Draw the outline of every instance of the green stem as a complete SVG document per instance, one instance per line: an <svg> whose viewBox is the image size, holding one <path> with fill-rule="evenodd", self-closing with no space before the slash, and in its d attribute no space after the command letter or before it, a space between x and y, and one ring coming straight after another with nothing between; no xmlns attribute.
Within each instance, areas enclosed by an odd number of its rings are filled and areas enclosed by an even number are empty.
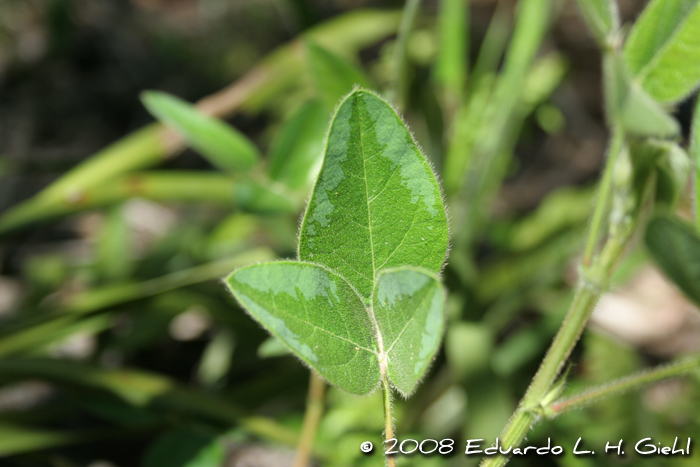
<svg viewBox="0 0 700 467"><path fill-rule="evenodd" d="M532 425L538 420L542 409L542 403L565 362L571 353L581 335L600 296L601 291L606 284L620 254L624 249L629 238L629 229L609 229L617 234L609 237L604 247L604 255L582 261L580 278L576 293L570 309L519 406L500 437L501 443L505 448L517 446L524 438ZM593 243L593 253L601 234L604 216L608 213L609 199L613 191L613 176L615 163L619 154L624 149L624 134L616 129L602 182L601 194L598 198L591 229L589 229L587 245ZM500 454L483 460L482 467L500 467L506 464L509 458Z"/></svg>
<svg viewBox="0 0 700 467"><path fill-rule="evenodd" d="M393 101L399 111L405 110L406 101L408 92L409 79L407 61L407 49L409 36L413 28L420 4L420 0L406 0L401 20L395 45L395 64L393 86Z"/></svg>
<svg viewBox="0 0 700 467"><path fill-rule="evenodd" d="M385 428L385 441L387 441L394 438L394 433L392 409L391 390L386 372L383 372L382 377L384 397ZM387 467L395 467L395 459L393 454L391 455L387 455Z"/></svg>
<svg viewBox="0 0 700 467"><path fill-rule="evenodd" d="M549 407L546 412L549 417L554 417L566 412L590 405L609 397L640 388L640 387L658 382L662 380L683 375L696 371L700 368L700 356L685 358L667 365L622 378L602 386L589 389L578 395L556 402Z"/></svg>
<svg viewBox="0 0 700 467"><path fill-rule="evenodd" d="M307 467L312 450L315 436L323 413L324 399L326 383L315 371L311 370L307 406L301 435L294 460L293 467Z"/></svg>
<svg viewBox="0 0 700 467"><path fill-rule="evenodd" d="M584 266L590 265L593 259L602 231L605 216L608 210L612 189L612 182L615 166L615 161L623 146L624 142L624 132L616 125L613 135L608 157L608 161L606 164L594 212L589 229L589 233L582 261Z"/></svg>

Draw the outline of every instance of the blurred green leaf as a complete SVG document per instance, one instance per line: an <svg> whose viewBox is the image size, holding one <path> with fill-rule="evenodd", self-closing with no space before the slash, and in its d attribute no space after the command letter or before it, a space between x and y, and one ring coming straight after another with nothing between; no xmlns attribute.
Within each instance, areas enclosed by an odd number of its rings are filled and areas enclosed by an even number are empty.
<svg viewBox="0 0 700 467"><path fill-rule="evenodd" d="M584 225L589 216L593 200L594 188L582 188L567 187L555 191L550 194L540 203L535 212L518 222L514 223L509 234L510 239L509 246L515 251L524 251L541 244L557 233L569 227Z"/></svg>
<svg viewBox="0 0 700 467"><path fill-rule="evenodd" d="M65 432L65 430L57 430L51 431L38 429L2 422L0 425L0 458L27 452L31 452L75 443L90 439L94 434Z"/></svg>
<svg viewBox="0 0 700 467"><path fill-rule="evenodd" d="M604 60L606 97L606 108L612 113L614 121L619 121L628 132L639 136L672 137L680 134L680 127L676 120L667 113L637 82L633 81L626 64L619 54L613 52L605 54Z"/></svg>
<svg viewBox="0 0 700 467"><path fill-rule="evenodd" d="M108 210L102 222L97 238L97 263L98 271L101 277L106 280L116 280L123 279L129 275L133 266L132 257L130 232L123 213L123 206L118 205Z"/></svg>
<svg viewBox="0 0 700 467"><path fill-rule="evenodd" d="M284 183L291 188L302 188L311 184L317 175L323 152L323 145L330 115L328 111L321 102L314 100L305 103L293 114L289 118L278 132L271 146L269 157L270 161L269 170L270 178Z"/></svg>
<svg viewBox="0 0 700 467"><path fill-rule="evenodd" d="M531 328L526 328L513 335L493 352L491 360L491 365L494 372L499 375L504 376L510 375L532 359L536 358L539 354L543 352L547 345L547 341L543 339L538 331Z"/></svg>
<svg viewBox="0 0 700 467"><path fill-rule="evenodd" d="M216 334L210 341L203 353L197 371L197 380L206 387L212 387L223 379L229 371L231 367L236 343L235 338L230 331L223 329Z"/></svg>
<svg viewBox="0 0 700 467"><path fill-rule="evenodd" d="M648 184L650 177L655 176L655 199L658 204L673 210L680 199L689 179L691 168L691 162L686 152L675 143L654 140L633 141L630 147L635 174L635 187L638 197L641 197Z"/></svg>
<svg viewBox="0 0 700 467"><path fill-rule="evenodd" d="M487 368L489 363L489 358L492 351L494 338L491 331L483 324L463 322L458 322L448 325L445 340L445 352L450 368L457 378L462 379L473 375Z"/></svg>
<svg viewBox="0 0 700 467"><path fill-rule="evenodd" d="M260 358L268 358L281 356L290 354L289 350L276 336L271 336L267 339L258 347L257 354Z"/></svg>
<svg viewBox="0 0 700 467"><path fill-rule="evenodd" d="M607 46L619 29L620 25L619 13L617 4L617 0L578 0L577 2L581 10L589 28L601 46Z"/></svg>
<svg viewBox="0 0 700 467"><path fill-rule="evenodd" d="M645 234L645 242L653 258L665 273L691 300L700 306L700 238L692 227L686 223L676 218L666 217L656 217L650 221Z"/></svg>
<svg viewBox="0 0 700 467"><path fill-rule="evenodd" d="M149 447L145 454L143 461L143 467L222 467L226 454L222 441L217 438L217 434L203 429L182 428L169 431L158 437Z"/></svg>
<svg viewBox="0 0 700 467"><path fill-rule="evenodd" d="M700 0L652 0L647 6L632 28L624 49L626 60L636 81L655 99L665 103L679 102L696 88L700 79Z"/></svg>
<svg viewBox="0 0 700 467"><path fill-rule="evenodd" d="M332 109L337 106L341 98L358 86L369 89L373 87L369 80L359 68L345 59L318 45L312 41L307 40L306 44L310 70L317 90L328 108Z"/></svg>
<svg viewBox="0 0 700 467"><path fill-rule="evenodd" d="M252 167L260 158L259 152L253 143L244 135L220 120L208 116L204 114L194 106L176 97L162 92L150 91L143 93L141 98L144 105L153 115L167 125L178 131L188 142L195 149L217 167L226 171L246 170Z"/></svg>

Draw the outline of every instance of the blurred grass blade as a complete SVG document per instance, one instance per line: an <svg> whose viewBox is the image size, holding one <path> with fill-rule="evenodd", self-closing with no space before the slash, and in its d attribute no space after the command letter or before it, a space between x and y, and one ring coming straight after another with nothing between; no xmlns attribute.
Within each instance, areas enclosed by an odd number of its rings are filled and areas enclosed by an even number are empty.
<svg viewBox="0 0 700 467"><path fill-rule="evenodd" d="M224 399L191 390L160 374L129 369L107 370L81 363L71 361L54 359L7 359L0 361L0 373L4 378L17 380L29 378L45 379L54 382L78 388L84 388L111 393L129 404L139 407L149 407L208 419L239 426L250 433L275 441L290 445L295 445L297 438L296 434L268 419L260 417L243 417L242 411Z"/></svg>
<svg viewBox="0 0 700 467"><path fill-rule="evenodd" d="M300 203L281 190L282 186L250 180L237 180L227 175L214 172L192 171L155 171L125 175L104 184L86 189L77 198L55 201L42 197L33 199L30 203L21 205L21 209L11 211L0 220L0 235L26 225L90 209L112 205L134 198L143 198L161 202L205 202L218 204L233 208L237 207L254 212L275 213L291 213L297 210Z"/></svg>
<svg viewBox="0 0 700 467"><path fill-rule="evenodd" d="M143 93L141 97L142 102L149 112L162 122L178 131L190 145L215 166L224 171L248 170L259 160L260 156L256 147L246 136L222 121L205 115L194 106L174 96L161 92L149 91Z"/></svg>
<svg viewBox="0 0 700 467"><path fill-rule="evenodd" d="M310 71L316 88L323 99L329 111L335 108L342 97L346 95L357 85L369 89L374 88L362 70L347 60L307 39L306 46Z"/></svg>
<svg viewBox="0 0 700 467"><path fill-rule="evenodd" d="M94 430L88 433L84 432L78 433L55 430L51 431L14 424L4 422L0 422L0 458L19 454L27 452L32 452L55 447L68 445L91 440L96 438Z"/></svg>
<svg viewBox="0 0 700 467"><path fill-rule="evenodd" d="M700 81L700 0L652 0L647 6L632 28L624 49L625 57L634 77L653 98L664 103L678 102L690 94L697 86Z"/></svg>
<svg viewBox="0 0 700 467"><path fill-rule="evenodd" d="M109 328L112 324L112 315L102 315L79 320L72 316L55 317L28 324L3 333L0 337L0 359L11 355L20 354L34 354L41 353L49 346L62 341L76 334L96 334Z"/></svg>
<svg viewBox="0 0 700 467"><path fill-rule="evenodd" d="M501 62L512 28L512 15L510 3L501 0L497 3L495 11L491 19L485 36L479 49L478 55L470 77L469 86L470 92L481 85L481 81L485 76L489 76L496 72L498 66Z"/></svg>
<svg viewBox="0 0 700 467"><path fill-rule="evenodd" d="M393 78L389 92L390 102L397 107L398 112L403 112L407 103L409 86L411 77L408 65L408 39L413 29L417 14L420 8L420 4L421 0L405 0L405 2L394 50Z"/></svg>
<svg viewBox="0 0 700 467"><path fill-rule="evenodd" d="M584 17L589 28L598 42L601 48L606 48L611 42L620 27L619 10L618 12L617 0L577 0L577 3Z"/></svg>
<svg viewBox="0 0 700 467"><path fill-rule="evenodd" d="M700 238L692 227L679 219L670 217L656 217L649 222L645 237L645 242L653 258L665 273L696 305L700 305Z"/></svg>
<svg viewBox="0 0 700 467"><path fill-rule="evenodd" d="M278 132L276 137L273 141L269 156L270 161L269 174L271 179L284 183L291 188L300 188L310 185L315 179L320 166L324 140L330 115L330 113L321 102L314 100L306 103L292 115Z"/></svg>
<svg viewBox="0 0 700 467"><path fill-rule="evenodd" d="M134 133L128 135L104 149L70 171L37 195L9 210L0 217L0 235L25 226L37 220L37 213L41 212L40 219L62 215L61 206L83 198L85 190L95 187L126 173L156 165L183 147L183 141L164 131L162 125L150 125ZM207 115L219 117L227 116L239 110L255 113L275 102L278 97L301 83L304 70L304 59L300 42L294 41L272 52L242 78L222 90L203 99L197 104L197 108ZM365 10L355 10L327 21L306 32L304 36L325 47L341 53L353 54L395 32L400 21L400 13L395 11Z"/></svg>
<svg viewBox="0 0 700 467"><path fill-rule="evenodd" d="M274 259L275 255L272 251L264 247L259 247L221 260L179 271L160 277L143 282L114 284L101 288L97 288L79 293L69 298L60 308L61 312L82 314L88 313L119 304L155 295L182 287L211 280L219 279L234 269L249 264Z"/></svg>
<svg viewBox="0 0 700 467"><path fill-rule="evenodd" d="M454 109L459 105L466 82L468 65L468 0L441 0L437 26L438 36L438 53L435 65L434 72L437 81L444 90L443 105L451 105Z"/></svg>

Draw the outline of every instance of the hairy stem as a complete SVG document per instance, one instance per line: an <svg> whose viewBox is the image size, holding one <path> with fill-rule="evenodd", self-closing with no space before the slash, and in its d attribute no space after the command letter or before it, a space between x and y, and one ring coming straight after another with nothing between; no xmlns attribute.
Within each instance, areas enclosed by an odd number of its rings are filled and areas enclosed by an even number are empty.
<svg viewBox="0 0 700 467"><path fill-rule="evenodd" d="M613 193L614 166L619 155L624 149L624 132L615 128L596 206L588 234L587 245L591 245L591 258L587 260L585 255L582 261L579 282L575 296L568 313L521 402L500 436L501 443L505 448L517 446L525 437L531 426L538 420L543 408L542 404L558 374L578 341L613 270L616 262L628 242L630 229L609 229L610 236L604 244L601 256L594 256L598 242L601 237L605 217L609 212L610 199ZM500 467L506 464L510 458L502 455L486 458L482 463L482 467Z"/></svg>
<svg viewBox="0 0 700 467"><path fill-rule="evenodd" d="M382 372L382 377L384 397L385 427L385 440L387 441L394 438L393 418L392 409L391 390L386 372ZM387 463L388 467L395 467L395 459L393 454L387 456Z"/></svg>
<svg viewBox="0 0 700 467"><path fill-rule="evenodd" d="M312 450L314 440L323 411L325 391L326 386L325 382L313 369L310 373L310 378L307 405L301 435L294 460L293 467L307 467Z"/></svg>
<svg viewBox="0 0 700 467"><path fill-rule="evenodd" d="M666 379L684 375L700 369L700 356L696 355L662 366L633 375L622 378L602 386L591 388L579 394L556 402L546 409L548 417L554 417L566 412L590 405L612 396L617 395L649 385Z"/></svg>
<svg viewBox="0 0 700 467"><path fill-rule="evenodd" d="M620 152L624 141L624 132L616 128L614 132L609 153L609 159L605 167L597 200L590 227L582 262L584 266L589 266L593 259L601 234L604 219L609 207L612 189L612 180L615 164L615 159Z"/></svg>

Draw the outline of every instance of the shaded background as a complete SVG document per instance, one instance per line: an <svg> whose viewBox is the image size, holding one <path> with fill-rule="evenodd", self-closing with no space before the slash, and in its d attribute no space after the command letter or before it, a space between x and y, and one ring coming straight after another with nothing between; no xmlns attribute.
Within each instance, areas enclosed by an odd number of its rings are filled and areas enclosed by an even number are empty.
<svg viewBox="0 0 700 467"><path fill-rule="evenodd" d="M297 213L287 216L239 212L214 204L157 203L134 198L117 206L70 216L5 236L0 244L0 451L0 464L11 466L290 466L290 448L251 434L231 421L241 414L267 417L292 432L300 427L309 375L292 357L285 356L232 301L213 279L92 310L87 319L40 329L45 335L24 348L17 333L82 293L114 284L140 283L263 246L282 258L294 256ZM25 200L95 152L153 120L138 101L144 89L164 90L193 103L242 77L268 53L317 24L359 8L397 9L399 1L223 0L0 0L0 211ZM466 286L454 270L446 270L451 318L445 349L418 393L398 406L399 434L416 438L488 438L496 435L527 385L566 309L595 182L602 163L607 137L602 111L600 54L571 2L564 2L539 54L558 53L565 73L555 89L524 119L506 176L494 200L474 254L479 279ZM699 348L697 311L644 262L644 251L633 251L614 292L603 298L593 322L599 331L588 333L576 353L572 372L581 384L600 382ZM697 379L671 382L539 425L529 441L537 443L552 435L565 446L581 436L601 441L659 436L663 441L698 434L697 402L700 392ZM439 101L432 90L431 65L435 55L434 23L438 2L425 0L409 48L412 77L406 119L429 156L440 169L445 127ZM381 405L377 397L359 399L331 390L318 443L328 465L384 465L379 455L359 456L359 442L381 435ZM227 121L248 136L266 153L298 97L287 97L256 112L239 112ZM515 459L511 465L697 465L697 455L691 459L535 458ZM356 59L380 87L387 82L386 57L394 36L362 49ZM469 55L475 58L497 5L495 1L479 0L471 3ZM188 150L160 165L165 170L212 171L212 166L195 152ZM405 465L465 465L463 456L412 458ZM645 1L620 1L623 20L635 19ZM219 401L227 401L235 415L220 415ZM147 378L117 372L133 368L149 372ZM678 114L686 128L690 106L686 102ZM512 13L514 2L502 1L500 9ZM114 369L114 380L93 371ZM200 455L202 464L186 464ZM153 392L161 382L169 389Z"/></svg>

